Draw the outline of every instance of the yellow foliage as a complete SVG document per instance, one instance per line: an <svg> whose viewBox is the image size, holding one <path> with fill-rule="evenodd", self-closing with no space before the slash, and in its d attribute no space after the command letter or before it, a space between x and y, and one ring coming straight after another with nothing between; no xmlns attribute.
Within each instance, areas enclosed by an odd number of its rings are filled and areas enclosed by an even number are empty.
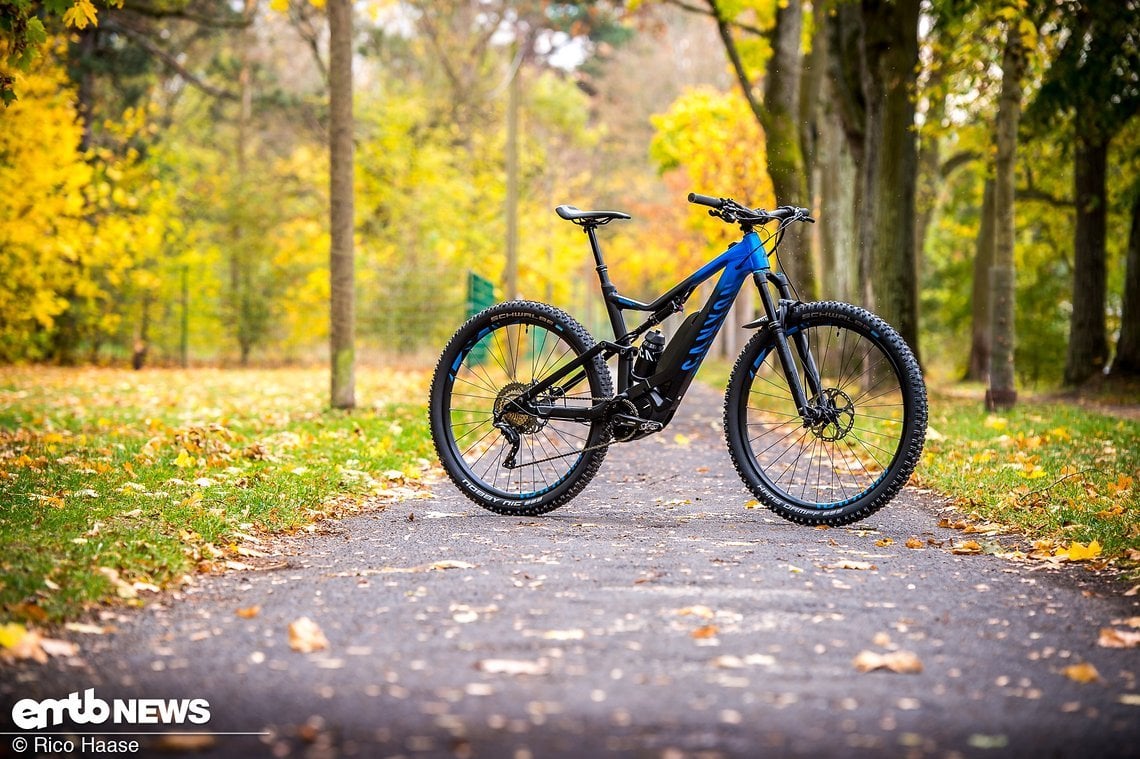
<svg viewBox="0 0 1140 759"><path fill-rule="evenodd" d="M21 357L29 345L37 345L36 335L51 327L68 302L59 294L76 279L75 263L81 260L90 243L90 228L82 216L85 204L84 191L93 173L78 151L83 132L64 70L52 57L43 57L25 74L15 72L20 99L5 109L0 137L0 154L7 159L0 164L0 227L0 278L5 284L0 290L0 361Z"/></svg>

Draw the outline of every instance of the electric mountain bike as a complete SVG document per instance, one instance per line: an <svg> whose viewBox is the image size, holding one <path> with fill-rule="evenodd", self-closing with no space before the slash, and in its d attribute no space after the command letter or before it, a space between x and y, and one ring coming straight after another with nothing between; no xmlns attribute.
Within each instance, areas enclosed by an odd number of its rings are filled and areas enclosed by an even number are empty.
<svg viewBox="0 0 1140 759"><path fill-rule="evenodd" d="M744 483L760 502L783 518L805 525L843 525L863 519L889 502L911 476L923 449L927 419L926 390L920 369L906 341L882 319L857 306L836 302L799 302L786 276L769 265L789 224L814 221L806 209L786 205L772 210L751 209L731 199L689 194L688 201L710 207L709 214L742 229L743 238L649 304L622 296L610 279L597 238L597 228L630 215L614 211L582 211L566 204L555 209L559 216L582 227L589 241L614 338L598 341L568 313L546 304L520 300L497 304L471 317L449 340L436 366L430 393L431 432L442 466L461 491L476 503L498 514L532 516L552 511L577 495L597 472L610 445L633 441L663 430L672 419L739 292L750 276L758 291L764 315L742 326L755 332L736 361L725 395L724 427L731 458ZM685 318L668 341L656 327L683 308L698 286L720 273L705 306ZM627 329L625 311L649 314L641 325ZM606 364L616 356L616 373Z"/></svg>

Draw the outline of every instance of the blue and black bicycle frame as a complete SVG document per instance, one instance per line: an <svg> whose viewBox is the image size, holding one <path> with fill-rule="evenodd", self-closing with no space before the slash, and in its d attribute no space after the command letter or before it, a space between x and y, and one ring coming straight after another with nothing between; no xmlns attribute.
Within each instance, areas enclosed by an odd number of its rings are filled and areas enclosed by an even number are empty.
<svg viewBox="0 0 1140 759"><path fill-rule="evenodd" d="M597 342L593 347L526 390L513 403L522 411L542 417L589 421L614 413L614 420L636 427L626 440L639 438L662 429L672 418L722 326L742 286L751 275L758 291L765 316L742 326L769 329L795 403L806 425L816 416L811 399L819 396L821 381L803 335L791 335L801 359L798 369L784 327L786 311L794 301L788 278L770 268L769 252L753 226L769 222L813 221L804 209L784 207L773 212L757 212L721 199L691 194L689 201L712 207L711 214L739 223L744 237L651 303L644 303L621 295L609 277L596 234L596 228L624 215L611 212L576 213L576 209L560 207L559 214L582 227L588 237L614 338ZM633 344L641 335L674 314L681 312L695 289L719 273L719 279L702 309L686 318L666 346L651 377L639 378L632 372L638 348ZM613 399L600 399L588 407L567 406L555 402L586 377L583 366L600 354L605 361L617 355L617 393ZM648 319L632 330L626 328L625 311L648 312ZM630 402L638 414L615 414L615 404ZM779 297L776 301L768 284L774 285Z"/></svg>

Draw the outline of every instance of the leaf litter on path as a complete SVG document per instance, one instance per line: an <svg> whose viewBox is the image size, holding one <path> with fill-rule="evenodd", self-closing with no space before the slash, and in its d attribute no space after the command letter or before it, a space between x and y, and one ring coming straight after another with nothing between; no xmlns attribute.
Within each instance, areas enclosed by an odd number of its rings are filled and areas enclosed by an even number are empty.
<svg viewBox="0 0 1140 759"><path fill-rule="evenodd" d="M923 664L915 653L907 651L897 651L881 654L868 650L864 650L855 656L852 662L856 670L864 673L882 669L901 674L917 674L923 671Z"/></svg>
<svg viewBox="0 0 1140 759"><path fill-rule="evenodd" d="M306 653L328 649L329 643L323 632L316 622L307 617L302 617L289 624L288 630L290 647L294 650L302 653Z"/></svg>

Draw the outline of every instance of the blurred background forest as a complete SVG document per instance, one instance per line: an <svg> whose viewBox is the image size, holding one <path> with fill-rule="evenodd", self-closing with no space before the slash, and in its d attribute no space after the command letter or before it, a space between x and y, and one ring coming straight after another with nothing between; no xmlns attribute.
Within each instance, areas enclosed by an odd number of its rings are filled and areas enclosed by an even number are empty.
<svg viewBox="0 0 1140 759"><path fill-rule="evenodd" d="M365 362L430 361L465 316L469 271L496 283L498 298L518 295L560 304L601 335L605 324L585 237L552 213L557 203L628 211L635 221L609 226L601 237L614 280L630 297L653 297L725 247L733 232L683 201L689 190L739 199L754 206L810 205L821 222L789 238L783 260L804 296L866 303L897 325L938 378L985 380L995 339L1000 350L1009 330L989 312L1008 288L1015 323L1017 379L1030 388L1081 383L1104 372L1140 372L1140 4L1132 0L862 0L660 0L564 3L547 0L364 0L354 3L356 355ZM329 246L329 43L325 5L311 0L134 0L103 6L84 0L0 0L3 70L0 151L0 361L159 365L316 363L328 358ZM509 208L517 209L517 285L508 266ZM734 355L743 338L728 329L723 351Z"/></svg>

